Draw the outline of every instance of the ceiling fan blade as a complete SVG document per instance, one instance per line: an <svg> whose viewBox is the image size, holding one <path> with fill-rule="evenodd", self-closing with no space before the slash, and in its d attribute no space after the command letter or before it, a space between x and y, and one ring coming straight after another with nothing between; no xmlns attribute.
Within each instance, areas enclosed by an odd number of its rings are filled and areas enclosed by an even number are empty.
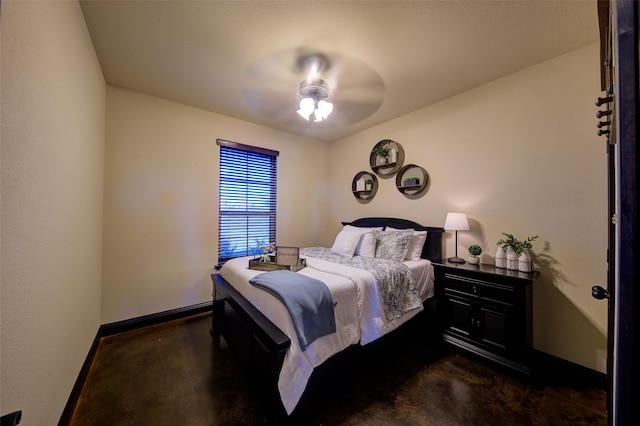
<svg viewBox="0 0 640 426"><path fill-rule="evenodd" d="M333 97L334 109L329 119L314 125L321 126L352 124L366 118L379 109L384 99L385 85L378 73L367 64L357 58L339 53L325 53L306 47L279 51L262 58L249 66L244 74L245 82L243 92L244 97L254 110L266 117L284 124L300 126L309 124L296 114L300 97L299 91L301 83L309 80L320 79L326 83Z"/></svg>
<svg viewBox="0 0 640 426"><path fill-rule="evenodd" d="M336 101L334 107L334 114L339 117L343 123L353 124L363 120L374 114L380 107L382 103L376 102L372 102L340 101L341 102Z"/></svg>
<svg viewBox="0 0 640 426"><path fill-rule="evenodd" d="M347 87L341 87L336 90L335 95L336 100L339 99L345 101L381 104L384 99L385 87L377 84L371 85L362 85Z"/></svg>
<svg viewBox="0 0 640 426"><path fill-rule="evenodd" d="M292 79L297 80L300 73L296 64L297 58L294 52L288 51L280 51L263 58L250 65L246 70L244 74L245 79L251 81L277 81L289 83Z"/></svg>
<svg viewBox="0 0 640 426"><path fill-rule="evenodd" d="M287 93L278 89L274 90L270 90L266 88L245 88L243 91L243 95L251 107L264 116L268 118L275 119L281 116L283 110L295 112L294 108L296 104L295 96L295 92L291 93Z"/></svg>

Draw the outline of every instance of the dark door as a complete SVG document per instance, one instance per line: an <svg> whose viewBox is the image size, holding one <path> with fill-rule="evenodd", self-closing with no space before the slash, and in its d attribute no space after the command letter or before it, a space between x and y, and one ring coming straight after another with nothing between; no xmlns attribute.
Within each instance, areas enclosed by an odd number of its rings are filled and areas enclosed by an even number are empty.
<svg viewBox="0 0 640 426"><path fill-rule="evenodd" d="M609 187L609 225L608 275L607 290L597 285L592 289L595 298L608 300L608 352L607 373L608 385L607 404L609 424L618 425L633 424L637 413L636 405L640 398L637 384L639 368L637 360L640 353L638 349L638 324L640 304L638 288L638 241L636 184L637 180L637 141L640 109L639 84L639 15L637 2L626 0L598 0L598 11L600 24L602 71L601 88L605 93L595 102L601 106L599 133L606 138Z"/></svg>
<svg viewBox="0 0 640 426"><path fill-rule="evenodd" d="M637 1L623 0L613 1L615 21L614 40L616 51L614 63L618 86L616 91L617 111L618 160L617 165L617 184L618 198L617 225L618 229L616 274L617 280L615 299L616 317L615 332L613 408L614 424L619 425L634 424L638 419L638 412L640 368L638 362L640 358L638 327L638 322L640 315L640 293L638 289L640 262L637 219L637 152L640 108L639 87L639 5Z"/></svg>

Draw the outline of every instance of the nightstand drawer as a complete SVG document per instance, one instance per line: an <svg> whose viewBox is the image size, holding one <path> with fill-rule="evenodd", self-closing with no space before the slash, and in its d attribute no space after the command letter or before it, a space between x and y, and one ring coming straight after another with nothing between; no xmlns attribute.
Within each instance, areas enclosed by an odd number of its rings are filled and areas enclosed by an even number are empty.
<svg viewBox="0 0 640 426"><path fill-rule="evenodd" d="M444 273L445 283L445 294L448 293L452 295L471 297L476 297L512 306L516 304L516 289L512 286L508 286L453 274Z"/></svg>

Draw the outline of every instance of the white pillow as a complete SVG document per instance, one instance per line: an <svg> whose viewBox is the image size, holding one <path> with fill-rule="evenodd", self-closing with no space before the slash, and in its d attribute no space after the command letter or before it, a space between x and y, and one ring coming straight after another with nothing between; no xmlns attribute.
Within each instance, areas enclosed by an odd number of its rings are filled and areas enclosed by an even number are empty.
<svg viewBox="0 0 640 426"><path fill-rule="evenodd" d="M408 244L408 249L404 260L420 260L423 248L426 241L427 231L414 231L414 232ZM385 229L388 231L398 231L399 229L388 227Z"/></svg>
<svg viewBox="0 0 640 426"><path fill-rule="evenodd" d="M376 241L375 237L372 233L372 231L382 231L383 227L357 227L349 225L345 225L342 231L359 233L362 237L359 242L356 248L355 255L366 257L375 257L375 249Z"/></svg>
<svg viewBox="0 0 640 426"><path fill-rule="evenodd" d="M355 255L363 257L375 257L376 238L373 232L368 232L362 234L359 242L356 248Z"/></svg>
<svg viewBox="0 0 640 426"><path fill-rule="evenodd" d="M382 231L384 227L358 227L350 225L345 225L343 228L344 231L349 231L363 233L374 231Z"/></svg>
<svg viewBox="0 0 640 426"><path fill-rule="evenodd" d="M415 231L409 242L408 247L408 251L405 260L420 260L423 248L426 241L427 235L427 231Z"/></svg>
<svg viewBox="0 0 640 426"><path fill-rule="evenodd" d="M338 233L331 249L331 253L349 258L351 258L354 256L356 249L361 237L361 234L356 232L342 231Z"/></svg>

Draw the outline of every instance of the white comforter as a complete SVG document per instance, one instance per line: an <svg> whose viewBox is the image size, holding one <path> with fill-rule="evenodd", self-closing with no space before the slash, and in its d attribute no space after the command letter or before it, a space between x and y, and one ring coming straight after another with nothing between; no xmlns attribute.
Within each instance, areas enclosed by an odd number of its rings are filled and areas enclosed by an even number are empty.
<svg viewBox="0 0 640 426"><path fill-rule="evenodd" d="M264 271L248 269L248 262L251 256L229 260L220 271L220 275L256 307L291 339L291 345L286 355L279 379L278 386L282 402L288 414L292 412L302 395L314 368L321 364L330 357L351 345L359 342L364 345L384 335L408 320L422 310L421 306L392 321L385 321L374 276L365 270L310 257L306 257L307 267L297 272L323 281L329 288L337 305L335 306L336 332L319 338L312 342L304 352L300 348L294 327L288 312L282 303L270 294L249 284L248 280ZM413 272L423 301L433 295L433 267L428 260L404 262Z"/></svg>

